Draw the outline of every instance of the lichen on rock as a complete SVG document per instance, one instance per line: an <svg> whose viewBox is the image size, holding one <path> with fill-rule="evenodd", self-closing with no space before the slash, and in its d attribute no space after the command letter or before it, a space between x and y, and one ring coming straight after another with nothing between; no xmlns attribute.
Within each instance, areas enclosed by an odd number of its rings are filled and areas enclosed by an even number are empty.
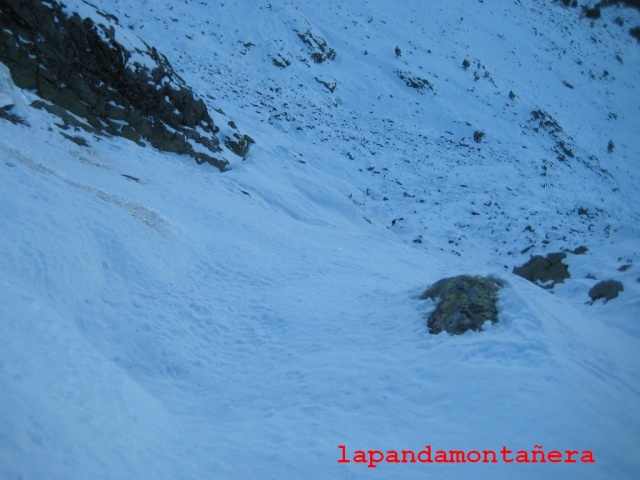
<svg viewBox="0 0 640 480"><path fill-rule="evenodd" d="M469 330L481 331L485 321L498 322L497 299L497 293L504 283L501 279L466 275L462 275L448 278L440 280L427 289L420 298L424 300L429 299L436 301L436 307L427 320L430 333L435 334L445 331L451 334L462 334Z"/></svg>

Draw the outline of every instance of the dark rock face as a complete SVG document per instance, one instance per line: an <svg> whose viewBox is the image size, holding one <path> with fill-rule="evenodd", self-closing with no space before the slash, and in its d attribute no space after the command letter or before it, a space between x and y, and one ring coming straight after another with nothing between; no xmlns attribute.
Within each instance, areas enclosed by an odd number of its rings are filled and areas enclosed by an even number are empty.
<svg viewBox="0 0 640 480"><path fill-rule="evenodd" d="M420 298L436 300L436 308L427 321L430 333L435 334L445 331L451 334L461 334L469 330L481 331L484 323L489 320L493 323L497 323L497 292L504 284L501 280L475 276L463 275L440 280L433 284Z"/></svg>
<svg viewBox="0 0 640 480"><path fill-rule="evenodd" d="M588 294L592 300L594 302L602 298L607 302L617 297L620 292L624 290L623 284L621 282L614 280L606 280L598 283L592 288L589 290Z"/></svg>
<svg viewBox="0 0 640 480"><path fill-rule="evenodd" d="M9 67L15 84L21 88L35 90L40 97L86 120L88 129L112 135L122 136L141 144L146 141L160 150L191 155L199 163L207 162L223 170L228 163L221 155L222 149L216 134L220 131L214 124L202 100L196 99L193 93L175 72L165 57L141 41L129 50L116 40L116 31L121 29L116 16L97 11L105 20L105 24L96 24L90 19L74 14L68 15L60 3L34 0L0 0L0 60ZM249 137L238 134L239 138L224 140L233 147L237 146L242 153L246 150Z"/></svg>
<svg viewBox="0 0 640 480"><path fill-rule="evenodd" d="M564 253L549 253L546 257L538 256L534 256L526 263L520 267L515 267L512 272L534 283L543 283L543 288L551 289L557 283L562 283L565 279L570 278L567 265L561 262L567 255Z"/></svg>

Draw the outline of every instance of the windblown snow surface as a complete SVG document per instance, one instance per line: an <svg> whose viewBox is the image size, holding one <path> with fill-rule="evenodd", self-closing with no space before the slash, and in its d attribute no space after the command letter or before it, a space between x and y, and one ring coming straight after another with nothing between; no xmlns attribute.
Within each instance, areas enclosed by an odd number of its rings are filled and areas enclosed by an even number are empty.
<svg viewBox="0 0 640 480"><path fill-rule="evenodd" d="M0 121L0 477L6 479L88 479L477 478L640 479L640 206L638 154L640 150L640 47L627 31L640 22L637 11L616 7L603 9L603 18L592 23L576 9L545 1L228 1L222 2L93 0L97 7L119 18L121 39L137 36L164 53L225 129L229 118L256 141L248 158L222 173L184 157L81 131L63 132L86 140L86 146L60 135L59 119L27 105L35 98L3 81L3 104L12 103L28 125ZM459 336L429 334L425 321L434 304L417 298L433 281L463 273L496 275L508 283L499 296L499 324ZM560 450L591 451L596 463L505 463L378 463L375 469L354 460L354 451L423 450L429 444L433 450ZM551 292L510 273L531 256L585 245L588 253L566 257L572 277ZM604 278L622 280L625 289L614 301L589 304L588 289ZM304 37L324 40L336 57L316 64ZM68 0L66 9L104 21L88 3ZM422 91L407 85L406 78L427 80ZM340 464L342 444L351 462ZM546 126L531 114L544 111Z"/></svg>

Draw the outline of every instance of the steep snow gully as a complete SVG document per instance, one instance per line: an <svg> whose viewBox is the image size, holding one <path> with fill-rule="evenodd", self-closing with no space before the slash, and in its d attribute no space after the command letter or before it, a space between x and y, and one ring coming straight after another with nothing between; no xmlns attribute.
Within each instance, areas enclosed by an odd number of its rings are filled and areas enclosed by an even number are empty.
<svg viewBox="0 0 640 480"><path fill-rule="evenodd" d="M0 477L10 479L211 479L354 478L635 479L640 477L640 268L640 95L640 45L631 33L640 23L636 2L489 1L169 1L69 0L64 2L0 1L0 250ZM39 47L45 38L65 38L91 47L66 59L84 58L103 41L121 50L124 81L108 81L95 69L59 69L43 57L59 50ZM69 17L85 30L73 36L34 33L31 25L47 8L55 10L61 30ZM429 318L436 310L446 326L475 316L474 330L455 335L430 328ZM491 277L485 294L441 279ZM8 17L22 21L18 36Z"/></svg>

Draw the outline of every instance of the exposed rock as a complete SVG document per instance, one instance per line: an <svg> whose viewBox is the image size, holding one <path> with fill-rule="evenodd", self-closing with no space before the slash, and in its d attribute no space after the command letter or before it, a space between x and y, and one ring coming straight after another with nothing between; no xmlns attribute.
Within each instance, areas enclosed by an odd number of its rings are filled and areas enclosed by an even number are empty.
<svg viewBox="0 0 640 480"><path fill-rule="evenodd" d="M26 125L27 123L23 118L13 113L11 108L4 108L0 107L0 119L8 120L14 124L21 124Z"/></svg>
<svg viewBox="0 0 640 480"><path fill-rule="evenodd" d="M272 57L272 61L274 65L280 68L285 68L291 65L291 60L282 56L281 54L277 54L279 58Z"/></svg>
<svg viewBox="0 0 640 480"><path fill-rule="evenodd" d="M602 298L605 298L605 303L617 297L620 292L624 290L623 284L616 280L606 280L598 283L592 288L589 290L588 295L592 299L592 303Z"/></svg>
<svg viewBox="0 0 640 480"><path fill-rule="evenodd" d="M570 278L567 265L561 262L567 255L564 253L551 253L544 257L537 255L532 257L530 260L520 267L513 267L513 273L522 277L547 289L553 288L556 283L563 283L565 279Z"/></svg>
<svg viewBox="0 0 640 480"><path fill-rule="evenodd" d="M417 90L421 93L424 93L425 89L429 90L434 91L434 85L426 79L412 74L409 72L397 70L396 73L400 79L404 81L406 85Z"/></svg>
<svg viewBox="0 0 640 480"><path fill-rule="evenodd" d="M331 82L323 79L319 77L315 77L315 80L319 83L323 85L330 93L334 93L337 86L336 82Z"/></svg>
<svg viewBox="0 0 640 480"><path fill-rule="evenodd" d="M566 141L562 138L564 135L562 127L558 123L550 114L542 110L535 110L531 112L531 118L530 122L534 125L533 130L537 132L542 131L548 133L555 142L556 146L555 150L558 160L568 163L568 159L576 157L575 156L568 138Z"/></svg>
<svg viewBox="0 0 640 480"><path fill-rule="evenodd" d="M336 57L336 53L334 49L329 47L326 40L319 36L312 33L310 29L307 29L304 33L297 30L294 30L302 41L310 49L312 60L316 63L322 63L327 60L334 60Z"/></svg>
<svg viewBox="0 0 640 480"><path fill-rule="evenodd" d="M227 136L225 139L225 145L233 152L238 156L244 159L247 157L249 150L250 146L255 143L253 139L247 135L243 135L234 132L232 135L233 139Z"/></svg>
<svg viewBox="0 0 640 480"><path fill-rule="evenodd" d="M430 333L435 334L445 331L451 334L461 334L469 330L481 331L484 323L488 320L494 323L498 322L497 305L497 292L504 284L503 280L476 276L463 275L440 280L427 289L420 299L431 299L436 301L436 308L427 321Z"/></svg>
<svg viewBox="0 0 640 480"><path fill-rule="evenodd" d="M203 101L197 98L172 68L167 59L154 48L127 33L128 49L116 39L123 29L113 15L98 11L105 23L96 24L89 18L82 18L76 13L68 14L63 5L55 1L45 2L34 0L0 0L0 60L8 66L17 86L33 90L42 98L87 121L80 127L102 133L122 136L141 144L147 142L160 150L191 155L200 163L207 162L223 170L227 164L218 136L219 130L213 122ZM239 156L245 156L248 144L240 143ZM237 140L229 139L231 144Z"/></svg>

